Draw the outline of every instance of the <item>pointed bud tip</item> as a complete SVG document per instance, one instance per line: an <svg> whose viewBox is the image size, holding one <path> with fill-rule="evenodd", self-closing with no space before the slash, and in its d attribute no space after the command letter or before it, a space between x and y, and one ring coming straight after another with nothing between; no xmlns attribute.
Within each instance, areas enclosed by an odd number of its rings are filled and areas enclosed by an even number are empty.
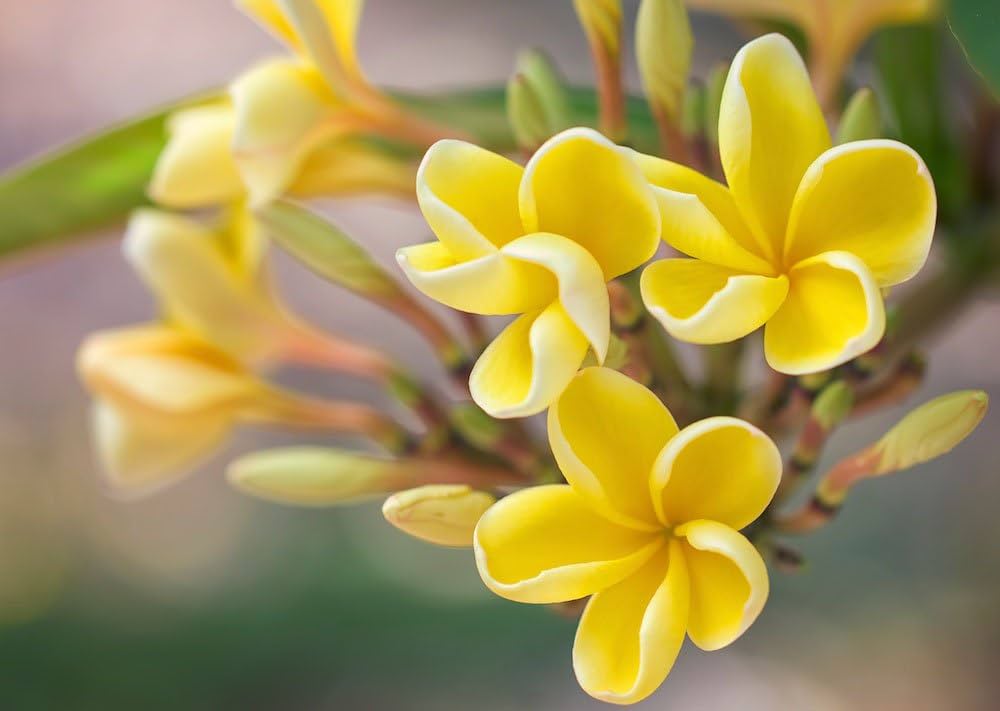
<svg viewBox="0 0 1000 711"><path fill-rule="evenodd" d="M472 489L465 485L428 485L395 493L385 501L382 511L387 521L402 531L418 539L443 546L456 547L468 547L472 545L474 529L480 517L495 501L495 497L485 492Z"/></svg>

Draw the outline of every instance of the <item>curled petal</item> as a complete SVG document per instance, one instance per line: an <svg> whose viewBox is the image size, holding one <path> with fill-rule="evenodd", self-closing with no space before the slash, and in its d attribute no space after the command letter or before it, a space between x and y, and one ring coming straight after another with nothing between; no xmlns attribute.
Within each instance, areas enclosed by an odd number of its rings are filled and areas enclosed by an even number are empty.
<svg viewBox="0 0 1000 711"><path fill-rule="evenodd" d="M481 408L494 417L504 418L529 416L544 410L559 396L581 366L589 345L586 337L573 322L560 303L556 301L540 312L530 312L518 318L500 333L481 355L470 375L469 386L472 397Z"/></svg>
<svg viewBox="0 0 1000 711"><path fill-rule="evenodd" d="M524 170L508 159L467 142L455 140L441 140L431 146L425 155L417 173L416 186L418 203L425 218L438 239L461 261L472 259L495 252L497 248L524 234L517 206L518 187Z"/></svg>
<svg viewBox="0 0 1000 711"><path fill-rule="evenodd" d="M763 432L745 421L730 417L710 417L687 426L666 445L656 461L650 480L650 488L657 515L665 525L676 525L699 518L717 521L738 530L755 520L772 500L782 474L781 456L774 442Z"/></svg>
<svg viewBox="0 0 1000 711"><path fill-rule="evenodd" d="M764 253L773 261L782 254L782 245L789 213L796 190L807 168L830 144L829 133L817 102L803 61L789 40L779 34L770 34L750 42L739 51L734 59L723 91L719 128L719 149L727 181L739 207Z"/></svg>
<svg viewBox="0 0 1000 711"><path fill-rule="evenodd" d="M650 312L672 336L685 341L702 344L721 343L741 338L763 325L780 307L788 290L788 279L784 275L771 277L742 273L695 259L664 259L649 265L642 274L640 285L643 300Z"/></svg>
<svg viewBox="0 0 1000 711"><path fill-rule="evenodd" d="M255 205L263 204L280 195L291 185L310 152L331 138L357 129L357 119L338 107L337 102L314 67L304 63L281 59L262 62L235 80L229 88L236 114L233 148L239 171Z"/></svg>
<svg viewBox="0 0 1000 711"><path fill-rule="evenodd" d="M515 601L531 603L550 603L578 599L615 585L643 565L664 543L663 537L635 531L610 522L597 514L568 485L548 485L524 489L502 499L483 514L475 530L474 545L477 566L484 583L497 594Z"/></svg>
<svg viewBox="0 0 1000 711"><path fill-rule="evenodd" d="M663 240L681 252L692 257L739 271L760 274L773 274L773 269L745 224L731 193L726 187L685 166L655 157L634 153L634 158L645 176L650 181L661 215Z"/></svg>
<svg viewBox="0 0 1000 711"><path fill-rule="evenodd" d="M640 569L617 584L594 595L588 603L579 624L573 651L574 669L581 687L592 696L606 702L621 704L636 703L654 692L664 680L673 666L682 644L689 615L690 589L686 560L679 541L671 541Z"/></svg>
<svg viewBox="0 0 1000 711"><path fill-rule="evenodd" d="M883 299L877 282L863 261L848 252L828 252L801 262L790 271L788 297L765 327L765 353L768 363L777 371L789 374L804 374L832 368L868 351L879 342L885 331L885 315Z"/></svg>
<svg viewBox="0 0 1000 711"><path fill-rule="evenodd" d="M793 202L785 251L785 262L793 264L825 251L847 251L863 259L880 286L890 286L909 279L923 266L929 252L936 222L936 199L933 181L922 159L911 148L892 140L867 140L848 143L826 151L807 170Z"/></svg>
<svg viewBox="0 0 1000 711"><path fill-rule="evenodd" d="M651 391L621 373L605 368L587 368L576 376L548 412L548 434L553 454L568 483L596 510L609 519L630 527L654 530L658 527L648 487L649 476L656 458L666 442L677 433L677 427L669 411Z"/></svg>
<svg viewBox="0 0 1000 711"><path fill-rule="evenodd" d="M534 264L513 258L497 251L466 261L458 261L446 245L440 242L432 242L403 248L397 251L397 261L409 280L422 292L434 300L459 310L487 315L506 315L541 309L556 299L559 290L556 280L548 270Z"/></svg>
<svg viewBox="0 0 1000 711"><path fill-rule="evenodd" d="M519 261L540 266L552 273L558 284L558 295L560 303L568 316L587 339L594 351L599 362L603 362L607 354L610 337L610 310L608 293L601 268L589 253L576 242L555 234L538 233L519 238L502 248L502 253Z"/></svg>
<svg viewBox="0 0 1000 711"><path fill-rule="evenodd" d="M240 198L245 192L231 149L235 126L235 115L230 104L213 104L177 111L167 121L168 141L158 157L149 188L149 195L155 201L165 206L182 209L202 207L229 202Z"/></svg>
<svg viewBox="0 0 1000 711"><path fill-rule="evenodd" d="M690 610L687 632L692 641L703 650L710 651L719 649L735 641L757 618L765 605L769 591L769 582L765 564L756 548L741 534L726 525L714 521L700 520L689 522L675 529L675 534L685 539L684 552L689 572L691 589Z"/></svg>
<svg viewBox="0 0 1000 711"><path fill-rule="evenodd" d="M660 215L650 188L630 154L591 129L575 128L560 133L545 143L528 162L520 187L520 211L526 232L549 232L565 236L577 242L590 252L601 266L607 280L631 271L652 257L658 245L660 232Z"/></svg>

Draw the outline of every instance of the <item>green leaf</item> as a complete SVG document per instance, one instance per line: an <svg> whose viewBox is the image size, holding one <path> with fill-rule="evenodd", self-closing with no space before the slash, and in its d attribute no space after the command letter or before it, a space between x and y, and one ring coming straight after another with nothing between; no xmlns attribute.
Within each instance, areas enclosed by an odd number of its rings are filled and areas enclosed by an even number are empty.
<svg viewBox="0 0 1000 711"><path fill-rule="evenodd" d="M1000 4L994 0L951 0L948 13L949 26L961 45L970 64L987 82L994 93L1000 94L1000 42L997 41L1000 36Z"/></svg>
<svg viewBox="0 0 1000 711"><path fill-rule="evenodd" d="M24 166L0 178L0 257L29 248L52 246L67 241L77 233L102 227L118 219L135 207L149 203L144 192L156 158L165 141L164 121L168 112L161 111L72 145Z"/></svg>
<svg viewBox="0 0 1000 711"><path fill-rule="evenodd" d="M393 298L401 293L398 282L361 247L330 221L292 202L278 201L256 211L256 217L274 241L308 267L324 278L366 297L380 299Z"/></svg>
<svg viewBox="0 0 1000 711"><path fill-rule="evenodd" d="M935 181L941 219L951 223L964 209L970 198L970 188L965 156L959 147L957 137L946 110L950 104L945 95L944 88L941 29L933 26L913 25L886 29L879 33L875 45L876 60L883 96L886 102L889 120L894 123L895 137L914 148L924 159Z"/></svg>

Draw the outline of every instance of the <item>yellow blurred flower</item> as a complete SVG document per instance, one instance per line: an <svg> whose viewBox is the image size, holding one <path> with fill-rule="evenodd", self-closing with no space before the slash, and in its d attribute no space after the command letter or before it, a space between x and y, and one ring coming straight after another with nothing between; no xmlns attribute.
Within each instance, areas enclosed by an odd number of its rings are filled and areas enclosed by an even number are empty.
<svg viewBox="0 0 1000 711"><path fill-rule="evenodd" d="M661 220L650 188L627 153L593 130L576 128L562 132L545 143L524 168L503 157L467 143L452 140L436 143L427 153L417 175L417 199L438 241L401 249L396 256L407 276L424 294L455 309L481 314L522 314L489 345L473 369L469 385L474 400L494 417L518 417L542 411L557 397L582 364L589 348L603 363L610 337L607 281L639 266L653 255L657 246Z"/></svg>
<svg viewBox="0 0 1000 711"><path fill-rule="evenodd" d="M781 475L781 458L772 440L750 424L730 417L712 417L679 430L669 412L651 392L622 374L601 367L582 370L548 412L549 443L568 484L528 488L504 498L484 514L475 530L474 545L478 569L487 587L505 598L526 603L555 603L591 596L581 619L573 651L575 673L583 689L600 700L622 704L640 701L661 685L673 664L686 633L703 650L717 650L738 638L760 614L769 592L766 567L755 547L738 531L756 519L772 499Z"/></svg>
<svg viewBox="0 0 1000 711"><path fill-rule="evenodd" d="M95 399L93 420L98 449L111 483L125 493L143 493L178 478L219 447L237 422L260 422L324 428L364 435L386 441L399 436L398 427L364 406L310 400L272 386L254 376L226 354L188 332L166 325L147 325L92 334L81 347L77 358L80 377Z"/></svg>
<svg viewBox="0 0 1000 711"><path fill-rule="evenodd" d="M245 200L247 192L233 149L236 126L236 114L231 102L224 101L178 110L169 117L167 123L168 140L158 158L148 190L150 197L162 206L178 209L198 208L238 203ZM307 153L300 162L292 166L279 165L279 170L292 170L277 176L281 192L302 198L330 195L347 195L365 192L383 192L406 196L412 195L415 161L388 153L358 137L345 137L335 140L328 140Z"/></svg>
<svg viewBox="0 0 1000 711"><path fill-rule="evenodd" d="M437 129L410 115L366 81L356 57L356 36L363 3L358 0L241 0L237 4L292 48L295 57L269 59L250 69L232 83L230 90L234 114L233 147L237 166L254 205L260 205L288 191L327 194L344 185L357 189L373 181L410 192L413 175L405 173L409 163L377 152L355 139L364 133L404 140L422 148L440 136Z"/></svg>
<svg viewBox="0 0 1000 711"><path fill-rule="evenodd" d="M926 19L934 15L939 5L938 0L687 0L689 7L752 19L766 18L787 21L799 27L808 39L811 64L818 91L824 100L832 97L839 87L845 69L860 46L874 30L883 25L914 22Z"/></svg>
<svg viewBox="0 0 1000 711"><path fill-rule="evenodd" d="M854 141L834 147L801 59L788 39L774 33L750 42L737 54L726 81L720 113L719 146L728 188L683 166L637 153L638 163L653 187L663 218L663 239L692 259L665 259L651 265L642 275L642 295L647 306L674 337L703 345L736 340L765 324L765 354L772 369L797 375L831 368L871 349L884 334L885 316L881 289L907 280L920 270L929 252L936 219L936 200L931 176L920 157L909 147L891 140Z"/></svg>

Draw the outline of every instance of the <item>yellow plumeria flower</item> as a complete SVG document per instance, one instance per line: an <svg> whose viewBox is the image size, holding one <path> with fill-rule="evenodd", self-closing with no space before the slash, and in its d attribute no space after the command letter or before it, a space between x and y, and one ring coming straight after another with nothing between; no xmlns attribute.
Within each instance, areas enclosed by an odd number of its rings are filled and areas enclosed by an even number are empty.
<svg viewBox="0 0 1000 711"><path fill-rule="evenodd" d="M663 218L663 240L694 259L666 259L650 265L642 276L642 295L648 308L674 337L696 343L719 343L741 338L766 323L764 338L766 359L774 370L795 375L831 368L873 348L884 334L885 316L881 289L907 280L919 271L928 256L936 218L936 198L931 177L921 158L909 147L891 140L854 141L834 147L801 59L788 39L774 33L750 42L735 56L723 93L719 125L719 147L728 188L680 165L647 156L636 156L642 170L653 185Z"/></svg>
<svg viewBox="0 0 1000 711"><path fill-rule="evenodd" d="M616 371L590 367L576 377L547 414L551 448L568 484L526 488L501 500L484 514L475 530L474 548L479 571L487 587L505 598L526 603L555 603L591 596L579 624L573 651L574 670L583 689L600 700L622 704L638 702L653 692L668 675L686 634L703 650L717 650L735 640L753 623L765 604L769 587L766 567L756 548L738 531L756 519L772 499L782 473L778 448L765 434L742 420L715 416L679 430L670 413L650 391Z"/></svg>
<svg viewBox="0 0 1000 711"><path fill-rule="evenodd" d="M860 46L875 29L882 25L920 21L931 16L938 8L939 0L686 0L694 8L749 18L769 18L787 21L801 28L808 40L817 89L824 98L831 98L838 89L843 72Z"/></svg>
<svg viewBox="0 0 1000 711"><path fill-rule="evenodd" d="M151 198L160 205L178 209L188 209L238 203L245 200L247 193L233 149L236 127L236 112L229 101L182 109L172 114L167 121L168 140L158 158L148 191ZM325 142L307 155L290 176L283 173L279 183L288 185L276 190L301 198L334 195L348 195L373 191L412 196L415 161L393 156L359 139L342 138Z"/></svg>
<svg viewBox="0 0 1000 711"><path fill-rule="evenodd" d="M410 193L413 179L407 163L380 154L353 139L360 134L374 134L414 141L423 147L439 136L435 129L406 113L366 81L356 58L356 36L363 3L357 0L239 0L238 4L293 49L297 56L265 60L236 79L229 89L234 110L233 147L238 168L253 204L260 205L290 190L298 194L322 194L354 188L363 189L373 182Z"/></svg>
<svg viewBox="0 0 1000 711"><path fill-rule="evenodd" d="M542 411L558 396L583 363L589 347L601 363L607 354L610 335L607 282L647 261L657 249L660 219L651 189L627 153L593 130L578 128L565 131L547 141L523 167L505 158L468 143L451 140L438 142L428 151L417 173L417 196L422 212L439 241L400 249L396 258L413 284L429 297L459 310L488 315L521 314L486 349L472 371L469 386L474 400L494 417L519 417Z"/></svg>
<svg viewBox="0 0 1000 711"><path fill-rule="evenodd" d="M94 396L94 432L100 454L111 482L125 492L143 492L174 480L221 444L240 415L248 413L267 397L265 387L225 355L192 336L168 326L151 325L92 334L82 346L78 356L78 367L82 380Z"/></svg>

